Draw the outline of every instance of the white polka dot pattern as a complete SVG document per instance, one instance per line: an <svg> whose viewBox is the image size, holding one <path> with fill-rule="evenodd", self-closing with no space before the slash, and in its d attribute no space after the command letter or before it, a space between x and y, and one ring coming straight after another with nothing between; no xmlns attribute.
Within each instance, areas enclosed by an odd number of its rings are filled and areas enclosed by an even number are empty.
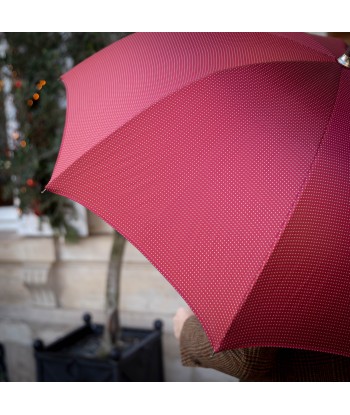
<svg viewBox="0 0 350 415"><path fill-rule="evenodd" d="M350 315L347 309L350 299L349 110L350 72L337 63L335 57L343 43L305 34L139 33L124 39L98 53L63 76L68 92L68 107L64 138L52 178L46 189L81 203L114 227L142 252L186 300L200 320L215 350L254 346L273 346L294 347L331 352L350 356Z"/></svg>
<svg viewBox="0 0 350 415"><path fill-rule="evenodd" d="M306 60L311 61L334 61L333 57L327 56L321 44L317 50L311 49L308 43L302 46L284 35L264 33L136 33L118 41L84 61L62 76L67 92L68 110L63 141L60 151L59 160L55 167L52 178L56 177L83 154L152 104L188 84L217 71L248 64L279 60L288 61ZM298 43L300 35L305 38L305 34L298 34ZM65 137L73 137L66 142Z"/></svg>

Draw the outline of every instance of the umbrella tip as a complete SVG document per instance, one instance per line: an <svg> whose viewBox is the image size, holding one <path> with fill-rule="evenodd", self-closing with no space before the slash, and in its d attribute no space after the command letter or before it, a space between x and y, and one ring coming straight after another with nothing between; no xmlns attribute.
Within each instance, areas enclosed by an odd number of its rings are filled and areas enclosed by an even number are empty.
<svg viewBox="0 0 350 415"><path fill-rule="evenodd" d="M47 188L43 188L45 189L40 192L43 193L47 190L46 189Z"/></svg>
<svg viewBox="0 0 350 415"><path fill-rule="evenodd" d="M347 51L341 56L337 59L338 63L339 63L344 66L348 68L350 68L350 47L348 47Z"/></svg>

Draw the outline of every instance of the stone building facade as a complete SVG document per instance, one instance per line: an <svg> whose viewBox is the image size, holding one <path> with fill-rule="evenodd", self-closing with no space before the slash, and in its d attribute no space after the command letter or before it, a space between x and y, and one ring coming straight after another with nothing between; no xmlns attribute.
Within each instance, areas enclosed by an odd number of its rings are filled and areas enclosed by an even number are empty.
<svg viewBox="0 0 350 415"><path fill-rule="evenodd" d="M62 240L55 245L53 237L47 236L34 236L22 235L18 232L5 232L0 230L0 342L5 345L7 367L11 381L35 381L35 368L32 345L34 339L41 338L47 344L82 324L82 314L89 311L93 316L94 321L104 323L104 303L109 255L112 244L112 229L96 216L87 212L88 236L84 237L76 244L67 244ZM121 305L121 321L123 326L151 328L155 319L160 318L164 323L163 346L166 381L234 381L235 379L210 369L182 367L177 342L173 335L172 318L178 307L186 304L175 290L151 263L131 244L127 242L122 266Z"/></svg>

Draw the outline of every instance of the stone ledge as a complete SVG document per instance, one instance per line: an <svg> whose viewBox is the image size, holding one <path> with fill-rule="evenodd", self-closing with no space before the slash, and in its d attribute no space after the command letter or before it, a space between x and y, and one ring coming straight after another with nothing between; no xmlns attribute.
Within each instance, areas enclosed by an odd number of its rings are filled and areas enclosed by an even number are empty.
<svg viewBox="0 0 350 415"><path fill-rule="evenodd" d="M51 237L13 237L11 238L0 238L0 263L29 262L52 262L56 261L56 255L55 240ZM63 239L58 242L59 260L64 261L81 261L88 262L97 261L108 262L113 240L112 235L93 235L95 236L83 237L76 243L65 243Z"/></svg>
<svg viewBox="0 0 350 415"><path fill-rule="evenodd" d="M53 262L56 258L54 240L49 237L18 237L20 238L0 239L0 263L31 261L38 262Z"/></svg>
<svg viewBox="0 0 350 415"><path fill-rule="evenodd" d="M74 243L68 244L63 241L59 241L60 260L65 262L71 261L75 261L94 262L98 261L107 262L109 261L110 251L112 247L113 240L112 235L95 235L80 239L79 243Z"/></svg>
<svg viewBox="0 0 350 415"><path fill-rule="evenodd" d="M112 234L114 231L112 227L104 221L98 216L89 210L87 210L87 217L89 230L89 234L91 235Z"/></svg>
<svg viewBox="0 0 350 415"><path fill-rule="evenodd" d="M8 305L0 304L0 320L13 320L17 322L22 322L32 324L42 324L47 326L49 322L51 327L55 325L66 325L67 323L72 326L78 326L83 324L82 315L90 310L66 309L57 308L55 309L45 309L45 313L42 308L28 306L16 305ZM95 310L92 312L93 318L96 322L104 322L104 315L103 311Z"/></svg>
<svg viewBox="0 0 350 415"><path fill-rule="evenodd" d="M147 263L151 264L150 263L146 257L132 244L128 241L127 240L126 244L123 257L123 262L140 263L144 264Z"/></svg>
<svg viewBox="0 0 350 415"><path fill-rule="evenodd" d="M44 314L42 309L28 306L12 305L0 305L0 322L7 321L12 321L16 323L24 323L32 325L38 325L48 326L48 321L50 327L54 328L55 326L74 327L82 326L83 322L82 317L85 312L92 314L93 321L97 323L104 324L105 320L105 313L101 310L89 310L67 309L47 309ZM121 322L123 326L151 329L156 319L160 319L164 322L163 331L166 333L172 333L173 327L173 316L176 310L172 313L149 312L145 313L133 312L121 310Z"/></svg>

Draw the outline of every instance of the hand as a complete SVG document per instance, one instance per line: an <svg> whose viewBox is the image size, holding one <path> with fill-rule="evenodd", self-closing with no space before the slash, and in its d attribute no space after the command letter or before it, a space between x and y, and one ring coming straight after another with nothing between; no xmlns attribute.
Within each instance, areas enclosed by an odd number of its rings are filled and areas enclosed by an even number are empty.
<svg viewBox="0 0 350 415"><path fill-rule="evenodd" d="M187 319L188 318L195 314L188 308L186 308L180 307L177 311L173 318L173 328L175 337L179 340L180 339L180 335L184 324Z"/></svg>

